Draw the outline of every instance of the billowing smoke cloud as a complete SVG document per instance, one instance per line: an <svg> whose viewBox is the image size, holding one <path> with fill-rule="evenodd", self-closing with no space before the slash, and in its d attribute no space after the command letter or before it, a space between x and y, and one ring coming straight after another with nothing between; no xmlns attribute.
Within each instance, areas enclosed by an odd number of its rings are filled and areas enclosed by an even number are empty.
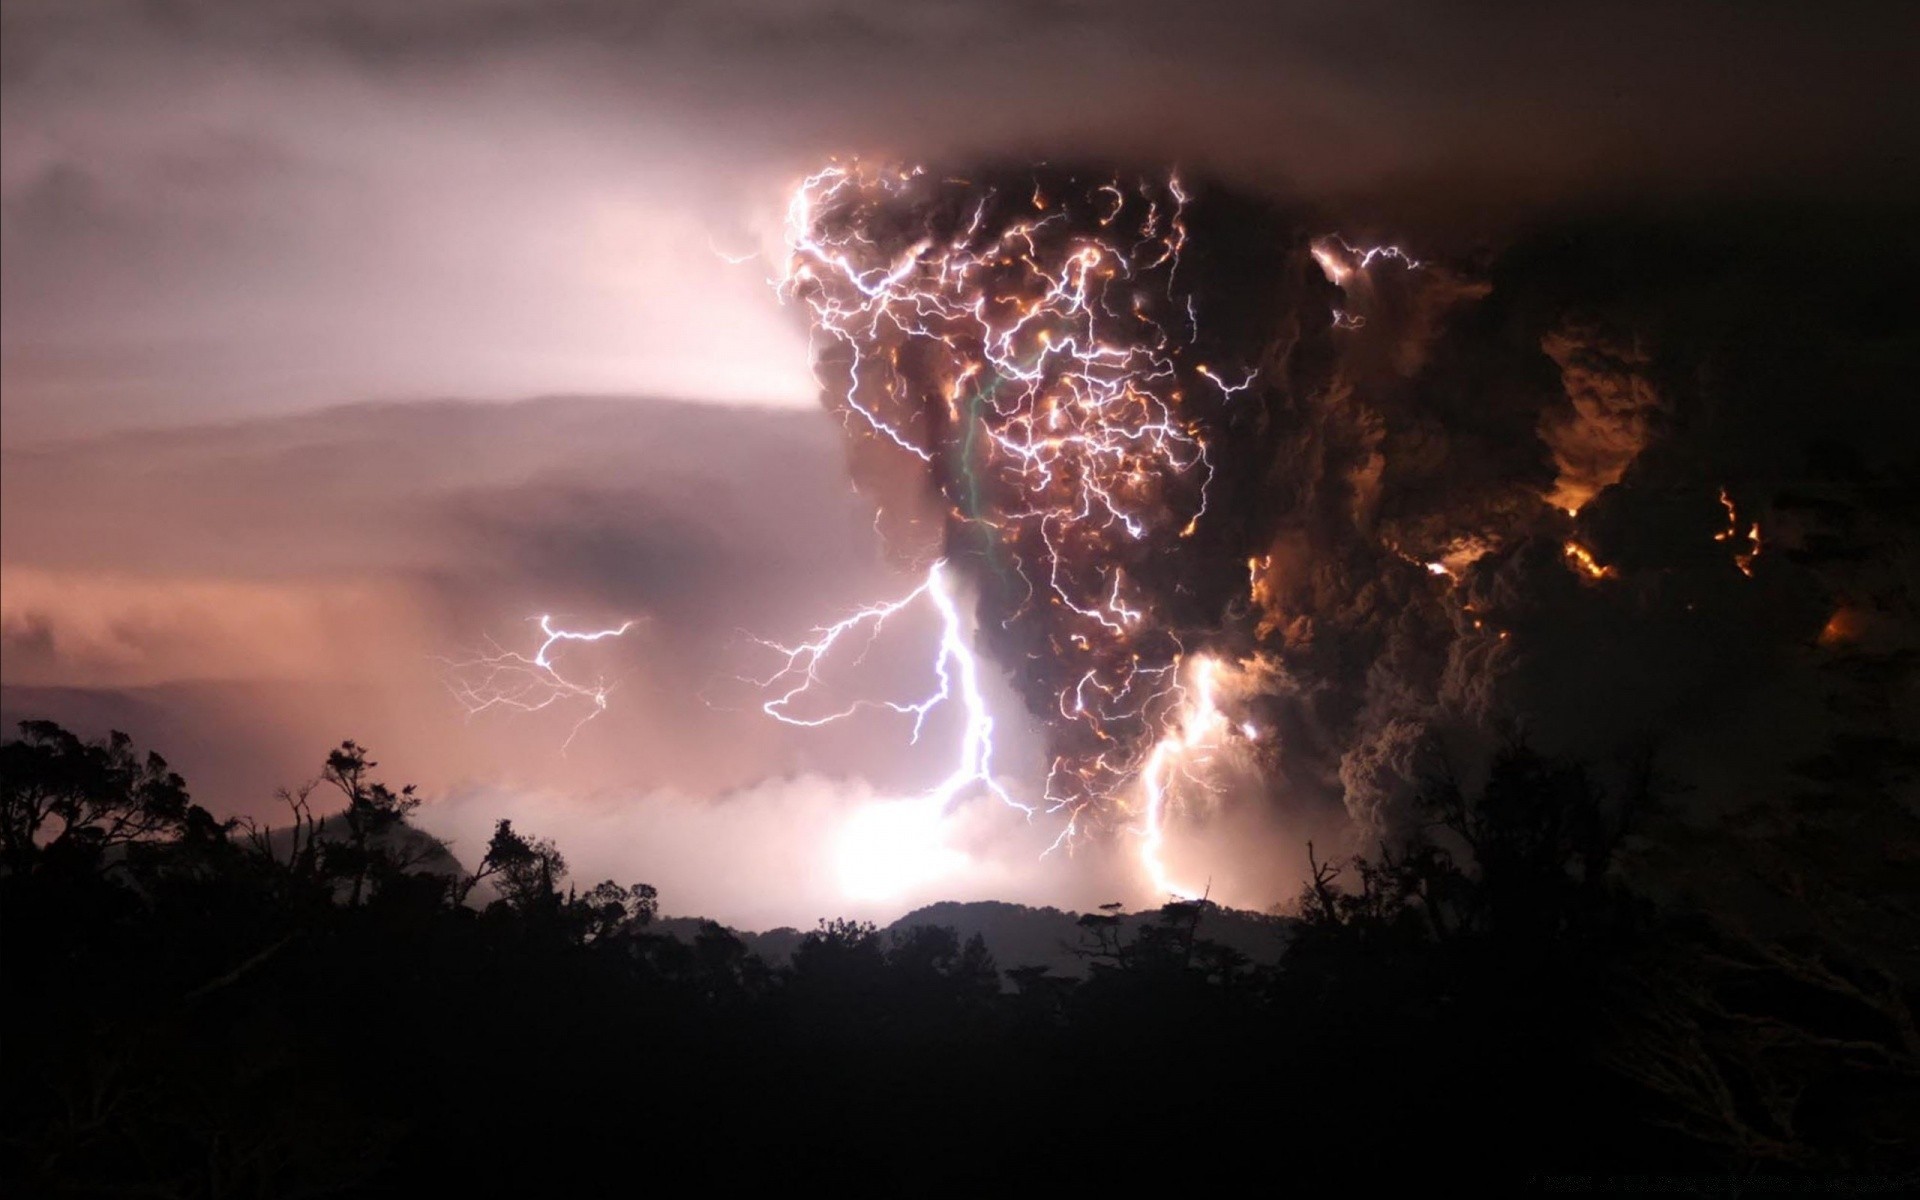
<svg viewBox="0 0 1920 1200"><path fill-rule="evenodd" d="M1183 658L1229 663L1219 699L1258 757L1269 798L1298 812L1344 807L1360 838L1392 831L1409 817L1408 798L1439 770L1471 773L1497 743L1516 736L1590 762L1605 781L1656 750L1719 800L1811 752L1826 734L1809 647L1847 587L1773 523L1767 496L1809 469L1752 428L1783 417L1780 381L1746 376L1748 421L1730 420L1728 383L1767 322L1746 305L1723 306L1743 264L1638 251L1629 284L1585 264L1565 278L1550 252L1522 244L1471 272L1326 234L1308 218L1162 178L1066 169L891 172L856 166L815 175L797 203L793 287L830 343L819 364L828 404L846 418L857 475L886 507L932 517L933 545L977 579L985 643L1044 725L1068 808L1122 798L1191 698L1172 681ZM1803 298L1784 313L1797 352L1840 335L1791 325L1811 308ZM1740 729L1769 731L1767 741L1739 749ZM1849 402L1873 402L1851 378ZM1578 252L1605 253L1605 233Z"/></svg>
<svg viewBox="0 0 1920 1200"><path fill-rule="evenodd" d="M1476 437L1412 394L1451 313L1485 295L1486 284L1414 262L1405 253L1316 238L1301 216L1170 179L1088 170L893 171L855 165L816 174L795 199L791 285L831 341L819 364L829 404L846 419L857 472L887 510L917 513L934 498L938 551L976 579L983 640L1049 733L1049 798L1070 812L1135 813L1151 752L1195 701L1180 675L1183 660L1235 662L1220 698L1276 783L1307 808L1343 799L1368 822L1417 776L1450 709L1484 716L1487 666L1503 638L1448 600L1453 575L1542 519L1537 439L1512 470L1458 468Z"/></svg>
<svg viewBox="0 0 1920 1200"><path fill-rule="evenodd" d="M1262 526L1261 464L1273 458L1282 431L1272 406L1301 362L1325 350L1326 330L1303 333L1294 318L1312 287L1301 237L1270 210L1191 198L1179 181L1058 169L973 171L964 176L856 165L813 175L794 200L790 289L807 303L817 328L833 340L818 366L854 441L854 459L887 511L918 512L921 496L897 497L899 457L923 466L906 484L926 488L939 503L937 550L969 575L978 593L980 634L1050 735L1049 801L1073 814L1110 797L1136 774L1182 693L1180 662L1213 640L1244 591L1241 565Z"/></svg>
<svg viewBox="0 0 1920 1200"><path fill-rule="evenodd" d="M1602 489L1617 483L1651 437L1661 406L1660 394L1647 375L1651 355L1630 339L1611 338L1597 328L1574 325L1557 329L1542 340L1541 350L1559 366L1571 411L1543 414L1539 435L1551 450L1559 474L1546 501L1573 514Z"/></svg>
<svg viewBox="0 0 1920 1200"><path fill-rule="evenodd" d="M1254 579L1259 658L1269 662L1281 793L1341 802L1363 830L1390 831L1407 818L1407 798L1438 770L1470 775L1492 747L1513 736L1587 762L1606 785L1648 753L1691 802L1713 808L1780 798L1794 789L1792 767L1814 755L1836 729L1823 703L1841 659L1816 634L1848 595L1871 589L1884 611L1912 614L1911 584L1863 584L1847 561L1903 521L1901 419L1885 406L1916 346L1911 303L1861 319L1831 301L1834 287L1885 288L1902 267L1856 254L1816 272L1792 269L1791 239L1764 225L1708 234L1619 230L1553 231L1508 247L1473 280L1416 281L1444 267L1379 256L1362 270L1347 256L1328 266L1343 292L1339 354L1322 386L1307 393L1300 438L1285 449L1296 485ZM1801 516L1809 505L1837 524L1817 533ZM1909 675L1894 691L1896 709L1913 705Z"/></svg>

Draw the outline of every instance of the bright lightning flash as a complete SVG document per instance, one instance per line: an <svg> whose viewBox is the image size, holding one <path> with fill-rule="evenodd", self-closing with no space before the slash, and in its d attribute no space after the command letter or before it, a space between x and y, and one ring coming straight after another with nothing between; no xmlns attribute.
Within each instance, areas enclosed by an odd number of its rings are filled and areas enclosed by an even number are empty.
<svg viewBox="0 0 1920 1200"><path fill-rule="evenodd" d="M807 307L814 331L836 350L815 363L851 430L921 461L949 505L948 527L988 573L982 590L997 627L1035 650L1022 681L1054 744L1042 805L1064 819L1055 848L1071 844L1083 826L1144 807L1141 858L1156 887L1180 895L1161 862L1175 784L1233 729L1214 702L1217 659L1191 652L1148 586L1206 521L1216 462L1208 439L1248 402L1262 372L1244 365L1224 370L1202 358L1196 298L1178 285L1190 195L1177 178L979 183L853 161L826 166L801 182L788 206L788 265L778 289ZM915 740L934 707L957 698L966 719L954 767L926 798L943 810L974 789L1030 814L992 775L992 722L979 691L976 662L942 561L908 596L862 608L798 646L768 645L784 657L763 710L788 724L815 726L876 707L912 717ZM940 615L942 634L932 662L938 687L922 700L862 700L818 713L807 705L825 659L871 637L899 611L925 602ZM1356 249L1334 239L1314 248L1330 275L1346 281L1385 257L1418 266L1395 247Z"/></svg>
<svg viewBox="0 0 1920 1200"><path fill-rule="evenodd" d="M1417 270L1424 265L1397 246L1389 245L1356 247L1335 235L1317 239L1310 247L1311 254L1327 280L1344 291L1356 276L1363 276L1377 261L1396 261L1408 270ZM1364 316L1336 307L1332 314L1333 325L1343 329L1360 329L1367 323Z"/></svg>
<svg viewBox="0 0 1920 1200"><path fill-rule="evenodd" d="M975 787L1030 815L1033 808L1017 801L993 775L993 722L980 687L978 664L953 595L945 560L933 563L920 585L898 600L867 605L833 625L817 628L813 640L792 646L760 639L760 643L782 656L781 666L773 675L749 682L778 694L761 705L764 713L784 723L813 728L846 718L861 709L881 708L913 717L911 740L916 745L929 715L942 704L957 697L964 715L962 733L953 769L945 779L922 798L943 813ZM857 701L826 713L808 714L796 710L820 683L819 671L837 648L865 634L869 643L889 619L925 600L940 619L941 633L931 666L938 686L917 701Z"/></svg>
<svg viewBox="0 0 1920 1200"><path fill-rule="evenodd" d="M855 162L827 167L802 181L788 211L789 266L780 290L808 305L814 329L846 352L826 381L857 428L929 465L950 501L950 528L978 531L1025 601L994 613L1003 627L1045 638L1051 657L1039 671L1058 680L1055 731L1072 739L1049 775L1047 805L1073 816L1112 795L1137 773L1142 750L1159 733L1179 648L1133 580L1204 519L1214 467L1203 432L1206 415L1232 405L1258 378L1252 369L1221 370L1197 359L1193 301L1175 293L1188 196L1178 181L1102 184L1053 196L1036 184L1029 197ZM901 234L900 216L957 197L953 226ZM893 611L882 604L823 631L823 653L841 633ZM983 758L966 749L950 788L984 780ZM960 669L964 650L951 619L938 662ZM794 665L804 676L815 652L799 646ZM942 604L947 594L936 573L927 584ZM785 695L767 710L784 720ZM892 706L921 716L924 706Z"/></svg>
<svg viewBox="0 0 1920 1200"><path fill-rule="evenodd" d="M588 722L606 710L613 685L602 678L590 683L579 682L561 673L553 657L562 646L572 643L592 643L623 636L637 623L631 619L616 627L592 631L578 631L554 627L551 616L543 613L536 621L543 639L531 655L505 649L490 641L490 652L462 660L445 660L448 687L471 716L497 708L532 713L560 706L585 705L585 713L577 720L563 745L564 751Z"/></svg>
<svg viewBox="0 0 1920 1200"><path fill-rule="evenodd" d="M902 598L866 605L799 644L761 643L780 657L763 686L767 716L808 728L876 709L909 718L915 744L935 708L954 700L962 723L950 770L915 806L940 817L981 791L1030 816L1041 807L1064 818L1057 846L1070 845L1083 826L1143 812L1141 859L1156 888L1191 896L1169 878L1161 856L1177 787L1225 738L1258 732L1230 724L1215 702L1221 662L1191 643L1198 637L1166 597L1211 538L1209 502L1219 454L1213 441L1262 399L1260 366L1206 361L1197 294L1181 285L1190 195L1177 177L966 180L856 161L830 164L801 181L787 209L787 261L777 289L806 307L815 336L831 350L813 364L854 434L919 460L947 505L946 534L955 551ZM994 723L982 694L971 621L961 618L954 581L974 570L990 637L1030 649L1016 683L1048 730L1052 760L1041 800L1023 804L994 776ZM540 620L545 640L532 655L499 650L455 666L455 693L472 713L503 706L530 712L573 701L588 708L575 730L607 707L608 684L563 676L551 658L561 643L617 637L629 627L576 634ZM821 674L830 661L858 657L899 613L924 606L939 620L930 691L920 698L826 703ZM1334 236L1310 247L1330 282L1347 289L1388 260L1407 270L1422 265L1395 246L1355 247ZM861 835L860 846L898 841Z"/></svg>
<svg viewBox="0 0 1920 1200"><path fill-rule="evenodd" d="M1201 899L1202 892L1174 881L1165 867L1163 855L1170 800L1178 777L1192 779L1190 768L1203 760L1209 751L1220 745L1231 725L1216 703L1216 679L1220 664L1209 656L1193 658L1188 683L1184 690L1177 720L1148 755L1140 776L1145 800L1140 858L1157 892L1186 900ZM1242 735L1251 736L1246 728Z"/></svg>

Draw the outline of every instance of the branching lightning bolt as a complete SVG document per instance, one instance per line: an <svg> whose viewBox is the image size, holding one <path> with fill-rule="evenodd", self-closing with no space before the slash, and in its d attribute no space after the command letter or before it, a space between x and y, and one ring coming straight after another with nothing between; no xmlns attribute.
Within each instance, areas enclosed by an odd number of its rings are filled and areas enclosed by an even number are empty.
<svg viewBox="0 0 1920 1200"><path fill-rule="evenodd" d="M1310 248L1312 256L1329 282L1345 291L1356 275L1364 275L1375 262L1396 261L1408 270L1418 270L1424 265L1398 246L1386 245L1356 247L1337 234L1315 240ZM1336 328L1359 329L1366 325L1366 317L1336 306L1332 311L1332 323Z"/></svg>
<svg viewBox="0 0 1920 1200"><path fill-rule="evenodd" d="M794 645L761 640L779 659L764 679L763 713L787 724L812 728L872 710L908 718L917 745L933 712L952 700L962 715L953 767L925 797L943 810L983 792L1020 811L1060 814L1062 847L1094 820L1135 829L1146 874L1162 892L1191 895L1169 878L1161 858L1178 783L1235 729L1216 705L1217 657L1189 651L1139 573L1167 569L1168 555L1207 521L1216 467L1207 436L1262 378L1259 366L1202 362L1199 305L1178 286L1191 196L1178 178L988 186L858 162L830 164L801 181L787 208L788 264L776 287L808 308L816 347L836 348L839 358L815 355L816 371L853 427L925 465L949 504L949 532L969 530L965 563L995 600L993 632L1035 645L1033 674L1048 700L1028 699L1056 741L1043 796L1032 805L1017 799L995 775L993 731L969 623L960 614L952 550L901 598L868 604ZM541 644L530 654L500 649L449 665L453 691L470 713L585 705L571 736L607 708L610 684L563 675L554 656L569 644L621 637L633 623L587 633L563 629L540 617ZM890 620L919 607L938 618L930 691L917 699L864 699L823 707L822 672L831 661L861 656ZM1336 284L1383 258L1419 265L1396 247L1356 248L1325 238L1313 253Z"/></svg>
<svg viewBox="0 0 1920 1200"><path fill-rule="evenodd" d="M1202 892L1174 881L1165 867L1163 851L1175 776L1187 772L1192 761L1210 746L1218 745L1231 726L1216 704L1215 688L1219 662L1204 656L1193 659L1189 689L1184 695L1177 719L1152 749L1141 771L1141 781L1145 797L1142 834L1141 857L1157 892L1186 900L1200 899ZM1235 731L1251 738L1245 728Z"/></svg>
<svg viewBox="0 0 1920 1200"><path fill-rule="evenodd" d="M447 670L446 683L470 716L498 708L530 713L581 702L586 710L572 728L562 747L567 748L585 725L606 710L613 685L601 678L591 683L578 682L561 673L554 659L557 650L569 643L592 643L624 636L637 622L629 620L616 627L590 631L578 631L554 627L551 616L544 614L536 619L542 640L531 654L508 650L489 640L489 652L461 660L441 659Z"/></svg>
<svg viewBox="0 0 1920 1200"><path fill-rule="evenodd" d="M918 742L929 714L956 697L963 712L963 728L954 769L925 796L946 811L974 787L1029 815L1034 809L1016 799L995 776L993 766L993 722L981 690L978 662L968 642L964 623L954 597L948 564L941 560L931 565L921 584L899 599L867 605L832 625L816 628L814 639L795 645L755 639L781 657L781 665L772 675L751 682L776 694L762 704L762 711L783 723L811 728L843 719L864 708L879 708L912 717L911 741ZM820 683L819 670L838 648L863 636L871 642L888 620L924 601L938 615L941 630L931 666L938 685L927 695L915 701L857 701L820 715L796 711Z"/></svg>
<svg viewBox="0 0 1920 1200"><path fill-rule="evenodd" d="M1205 413L1231 404L1261 378L1258 368L1223 369L1192 359L1200 330L1193 299L1176 289L1190 196L1177 178L1014 192L856 162L830 165L802 180L788 207L789 264L779 290L807 306L816 337L843 353L821 379L849 420L947 480L951 527L986 530L990 560L1021 578L1026 601L1001 621L1043 633L1050 657L1035 670L1063 681L1052 706L1076 743L1055 754L1042 804L1064 817L1063 846L1101 809L1140 810L1143 861L1158 888L1179 893L1159 863L1174 774L1184 761L1228 726L1213 702L1214 659L1194 657L1191 688L1179 679L1186 652L1130 580L1129 564L1194 534L1207 515L1214 466L1204 433ZM911 716L916 740L929 711L957 694L967 718L958 763L933 793L950 801L975 784L1026 812L991 776L991 727L944 560L907 597L862 608L798 646L768 645L784 656L763 711L790 724L817 725L875 707ZM823 660L876 633L888 618L923 600L941 613L942 633L934 664L939 688L921 701L857 701L817 715L803 710Z"/></svg>

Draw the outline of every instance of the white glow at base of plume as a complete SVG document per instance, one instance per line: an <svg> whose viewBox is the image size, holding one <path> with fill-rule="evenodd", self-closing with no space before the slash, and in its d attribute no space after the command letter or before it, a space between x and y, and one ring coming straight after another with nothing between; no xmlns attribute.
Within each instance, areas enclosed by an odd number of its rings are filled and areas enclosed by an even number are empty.
<svg viewBox="0 0 1920 1200"><path fill-rule="evenodd" d="M840 829L833 853L834 871L848 899L889 900L956 872L966 859L942 841L958 802L982 790L1032 818L1036 809L1017 800L992 770L993 722L980 687L979 667L943 561L934 563L921 584L900 599L867 606L835 624L816 629L814 640L797 645L762 642L783 657L775 675L753 682L776 693L762 708L769 715L788 724L814 726L843 719L866 707L912 716L912 737L916 742L929 712L950 700L958 700L963 713L962 735L952 769L940 783L915 798L868 804L851 815ZM1200 898L1207 890L1174 878L1165 861L1169 826L1182 786L1207 787L1198 774L1236 732L1251 742L1259 731L1250 723L1237 728L1219 708L1217 696L1222 664L1209 655L1188 659L1171 723L1144 761L1138 777L1142 800L1138 858L1155 897ZM923 600L939 615L941 633L930 663L938 685L919 701L857 701L814 717L794 710L820 682L818 670L843 642L876 635L889 618ZM1072 845L1076 829L1070 817L1048 851Z"/></svg>
<svg viewBox="0 0 1920 1200"><path fill-rule="evenodd" d="M1156 892L1185 900L1199 899L1205 892L1174 880L1165 866L1164 855L1171 794L1178 778L1192 779L1189 768L1204 762L1208 752L1218 746L1230 723L1216 705L1215 686L1219 664L1213 658L1201 656L1192 660L1189 683L1183 695L1179 720L1153 748L1140 775L1145 802L1140 859Z"/></svg>
<svg viewBox="0 0 1920 1200"><path fill-rule="evenodd" d="M833 863L842 894L855 901L891 901L900 899L928 885L956 876L967 864L967 857L946 844L947 820L942 799L935 795L903 800L871 802L855 810L841 826L833 848Z"/></svg>

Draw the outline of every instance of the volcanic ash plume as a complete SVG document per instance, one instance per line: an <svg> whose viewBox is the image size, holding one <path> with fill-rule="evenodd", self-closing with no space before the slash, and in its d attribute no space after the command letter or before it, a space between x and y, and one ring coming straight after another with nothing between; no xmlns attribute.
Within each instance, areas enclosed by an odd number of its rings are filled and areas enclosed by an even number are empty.
<svg viewBox="0 0 1920 1200"><path fill-rule="evenodd" d="M1679 746L1710 737L1731 663L1756 675L1794 669L1793 637L1815 637L1783 587L1784 555L1740 466L1704 420L1698 370L1713 342L1679 342L1654 319L1582 319L1582 297L1546 264L1477 278L1388 246L1360 245L1180 179L1044 170L953 175L847 164L807 178L790 205L788 292L810 310L826 401L845 418L855 479L876 499L894 548L936 566L908 600L870 607L786 653L774 715L790 720L821 659L924 595L937 603L945 626L934 698L883 705L915 719L956 693L971 713L960 765L938 796L993 784L990 722L972 685L971 639L956 629L951 584L977 595L977 636L1043 726L1052 758L1046 801L1074 826L1125 825L1142 833L1142 859L1157 884L1173 814L1203 809L1193 778L1279 798L1289 817L1342 811L1366 842L1408 826L1411 799L1435 770L1480 761L1516 732L1545 752L1605 762L1657 737Z"/></svg>
<svg viewBox="0 0 1920 1200"><path fill-rule="evenodd" d="M789 292L807 305L822 346L816 371L849 428L856 470L887 511L909 511L931 491L943 513L934 553L955 565L978 593L981 636L1047 730L1053 759L1048 802L1073 817L1116 795L1145 769L1157 743L1192 727L1177 711L1195 684L1182 662L1216 652L1231 613L1245 608L1247 556L1258 541L1261 480L1279 437L1270 409L1303 358L1293 310L1312 286L1302 240L1269 214L1248 239L1246 212L1231 215L1255 255L1217 256L1204 234L1210 214L1174 177L1146 179L1045 170L958 178L856 164L826 168L805 181L791 204ZM915 464L906 495L889 462Z"/></svg>

